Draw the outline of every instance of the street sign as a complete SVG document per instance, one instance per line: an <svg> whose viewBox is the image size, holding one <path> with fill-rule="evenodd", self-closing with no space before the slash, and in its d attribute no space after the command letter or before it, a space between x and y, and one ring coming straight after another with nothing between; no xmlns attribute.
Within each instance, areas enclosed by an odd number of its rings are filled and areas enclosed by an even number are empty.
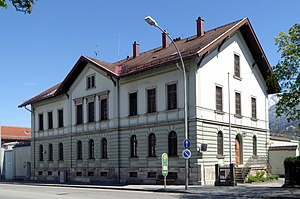
<svg viewBox="0 0 300 199"><path fill-rule="evenodd" d="M162 174L165 178L168 174L168 154L167 153L163 153L162 156Z"/></svg>
<svg viewBox="0 0 300 199"><path fill-rule="evenodd" d="M188 149L184 149L182 153L182 155L185 159L189 159L191 156L191 151Z"/></svg>
<svg viewBox="0 0 300 199"><path fill-rule="evenodd" d="M190 148L190 140L188 139L184 139L183 144L183 145L185 149Z"/></svg>

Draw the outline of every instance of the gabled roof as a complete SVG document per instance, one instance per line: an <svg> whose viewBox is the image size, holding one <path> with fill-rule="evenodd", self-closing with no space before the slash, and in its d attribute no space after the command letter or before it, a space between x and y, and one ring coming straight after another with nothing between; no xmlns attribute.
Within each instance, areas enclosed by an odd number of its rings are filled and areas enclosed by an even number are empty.
<svg viewBox="0 0 300 199"><path fill-rule="evenodd" d="M31 138L31 128L22 127L6 126L0 126L1 130L1 136L2 140L12 140L16 141L25 140L30 140Z"/></svg>
<svg viewBox="0 0 300 199"><path fill-rule="evenodd" d="M110 63L91 58L82 55L80 58L72 69L62 83L55 86L18 106L21 107L67 92L72 84L88 63L92 64L107 73L107 74L116 78L120 78L140 72L172 63L177 62L179 58L173 45L171 45L166 48L159 47L142 53L135 57L129 57L114 63ZM253 67L256 63L265 81L266 81L272 72L271 67L265 55L248 18L244 18L244 19L222 26L206 32L203 36L193 36L183 39L176 40L176 44L181 52L183 59L189 59L196 56L200 57L204 56L216 47L220 45L239 30L243 36L255 62ZM268 85L268 93L270 94L278 92L279 85L271 86L273 85Z"/></svg>

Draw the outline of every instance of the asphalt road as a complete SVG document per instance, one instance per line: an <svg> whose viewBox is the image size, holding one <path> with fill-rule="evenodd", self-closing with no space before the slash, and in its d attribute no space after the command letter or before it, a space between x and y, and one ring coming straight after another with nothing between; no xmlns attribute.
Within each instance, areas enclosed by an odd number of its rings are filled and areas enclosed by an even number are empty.
<svg viewBox="0 0 300 199"><path fill-rule="evenodd" d="M68 198L77 199L92 199L96 198L99 199L103 198L108 199L124 199L128 198L133 199L148 199L152 198L157 199L175 198L180 199L191 199L202 198L206 199L211 198L273 198L271 199L280 198L300 198L300 188L282 188L278 183L269 183L247 184L232 187L224 186L220 187L210 186L190 186L188 192L184 191L184 186L171 186L167 187L167 191L160 186L154 185L139 185L117 186L100 186L70 185L48 184L40 184L34 183L28 184L6 183L0 183L0 199L70 199Z"/></svg>
<svg viewBox="0 0 300 199"><path fill-rule="evenodd" d="M103 199L123 199L127 198L134 199L149 199L154 198L159 199L176 198L180 198L182 194L174 193L161 193L134 191L118 190L96 189L82 188L62 187L40 186L23 185L7 184L0 184L0 198L3 199L71 199Z"/></svg>

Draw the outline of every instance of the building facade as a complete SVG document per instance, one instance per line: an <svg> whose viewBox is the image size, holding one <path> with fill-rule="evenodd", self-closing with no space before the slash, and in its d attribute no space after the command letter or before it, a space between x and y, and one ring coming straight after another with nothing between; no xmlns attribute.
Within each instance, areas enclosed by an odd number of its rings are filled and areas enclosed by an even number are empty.
<svg viewBox="0 0 300 199"><path fill-rule="evenodd" d="M179 58L173 45L170 45L167 36L162 33L162 46L142 53L139 52L139 43L133 42L133 56L112 64L84 56L81 56L63 82L30 99L19 106L20 108L31 104L33 137L31 147L32 155L32 174L34 179L54 181L58 181L62 172L67 176L67 180L71 181L111 183L156 183L161 174L161 153L169 153L169 175L175 177L175 183L182 185L185 181L185 160L182 156L184 135L184 88L183 75L176 64ZM215 163L224 164L235 163L239 167L250 167L253 163L267 165L267 144L269 139L267 103L267 95L277 91L275 87L266 84L267 77L273 72L264 54L250 23L247 18L204 32L204 20L197 18L197 35L175 41L182 54L187 71L188 136L191 141L191 157L189 161L189 184L214 184ZM201 144L207 144L207 152L201 151Z"/></svg>

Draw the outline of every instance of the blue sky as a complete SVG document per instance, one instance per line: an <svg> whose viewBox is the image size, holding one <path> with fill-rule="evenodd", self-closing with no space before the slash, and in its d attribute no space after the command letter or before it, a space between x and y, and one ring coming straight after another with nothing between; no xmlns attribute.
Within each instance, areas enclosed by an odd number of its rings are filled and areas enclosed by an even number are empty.
<svg viewBox="0 0 300 199"><path fill-rule="evenodd" d="M161 35L159 31L144 22L146 16L151 15L163 28L167 29L173 38L180 37L187 37L196 34L196 25L195 21L199 15L205 20L205 29L208 30L243 18L248 16L271 65L275 65L280 58L274 40L280 31L287 31L294 24L300 21L299 7L300 1L296 0L280 1L269 0L233 1L221 1L212 0L208 1L192 0L177 1L163 0L153 0L149 1L135 0L128 1L118 0L101 1L97 0L50 0L38 0L33 9L32 15L25 15L16 11L9 3L9 9L0 8L0 17L1 21L0 36L1 75L0 82L0 125L21 126L30 127L31 122L30 113L23 108L18 108L19 104L62 81L82 54L110 62L114 62L132 55L132 45L134 41L140 42L140 51L145 51L161 45Z"/></svg>

